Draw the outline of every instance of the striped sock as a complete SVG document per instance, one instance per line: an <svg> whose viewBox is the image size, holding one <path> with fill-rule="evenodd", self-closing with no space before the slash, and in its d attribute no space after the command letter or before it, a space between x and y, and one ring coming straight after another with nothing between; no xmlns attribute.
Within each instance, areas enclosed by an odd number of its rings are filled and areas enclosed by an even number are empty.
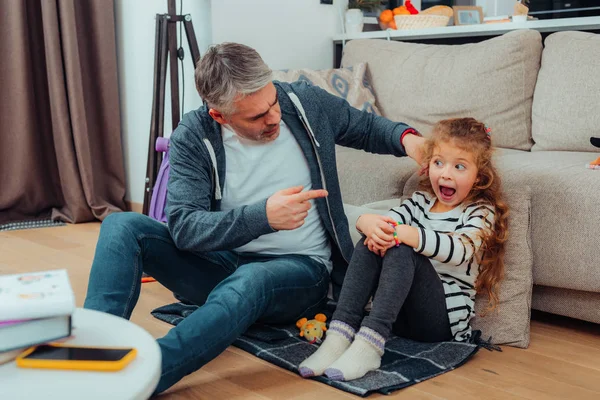
<svg viewBox="0 0 600 400"><path fill-rule="evenodd" d="M332 364L324 371L325 375L332 380L341 381L347 381L360 378L370 371L378 369L381 364L381 359L384 353L385 343L384 337L372 329L365 327L361 327L352 345Z"/></svg>
<svg viewBox="0 0 600 400"><path fill-rule="evenodd" d="M375 347L376 352L378 353L380 357L383 356L385 347L385 338L373 329L366 327L361 327L357 335L359 337Z"/></svg>
<svg viewBox="0 0 600 400"><path fill-rule="evenodd" d="M337 320L332 320L326 334L326 338L315 353L300 364L299 369L300 375L305 378L309 377L322 375L325 369L331 365L350 345L355 335L355 330L347 324Z"/></svg>

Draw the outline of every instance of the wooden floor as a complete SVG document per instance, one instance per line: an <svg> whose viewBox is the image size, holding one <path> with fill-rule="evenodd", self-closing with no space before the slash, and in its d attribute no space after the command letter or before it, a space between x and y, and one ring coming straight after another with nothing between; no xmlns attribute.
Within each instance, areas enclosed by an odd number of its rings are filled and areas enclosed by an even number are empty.
<svg viewBox="0 0 600 400"><path fill-rule="evenodd" d="M503 353L481 350L463 366L456 370L397 392L385 399L600 399L600 325L593 324L534 312L530 348L525 350L503 346ZM232 347L199 371L187 377L159 398L171 399L345 399L357 397L317 382L306 380L237 349ZM71 226L7 232L0 232L0 274L25 272L57 268L68 268L78 306L83 305L89 271L99 230L98 222ZM156 337L164 335L171 326L152 317L149 312L154 308L173 301L171 294L157 283L143 284L142 294L132 320ZM385 397L372 394L371 399Z"/></svg>

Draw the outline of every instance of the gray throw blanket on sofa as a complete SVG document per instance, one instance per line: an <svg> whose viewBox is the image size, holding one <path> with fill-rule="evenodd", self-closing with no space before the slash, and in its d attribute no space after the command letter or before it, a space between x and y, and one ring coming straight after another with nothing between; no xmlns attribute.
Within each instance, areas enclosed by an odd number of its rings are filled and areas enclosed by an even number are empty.
<svg viewBox="0 0 600 400"><path fill-rule="evenodd" d="M381 366L378 370L368 373L365 377L348 382L331 381L325 377L311 378L339 389L361 396L366 396L375 392L387 394L452 370L462 365L474 355L480 347L491 348L489 344L481 339L479 331L474 331L472 343L452 342L426 343L417 342L396 336L387 342ZM255 324L241 337L232 344L264 360L298 374L298 365L316 350L318 345L309 343L299 335L299 330L294 324L279 326ZM152 311L152 315L160 320L176 325L199 307L179 302L160 307ZM331 313L324 311L329 320Z"/></svg>

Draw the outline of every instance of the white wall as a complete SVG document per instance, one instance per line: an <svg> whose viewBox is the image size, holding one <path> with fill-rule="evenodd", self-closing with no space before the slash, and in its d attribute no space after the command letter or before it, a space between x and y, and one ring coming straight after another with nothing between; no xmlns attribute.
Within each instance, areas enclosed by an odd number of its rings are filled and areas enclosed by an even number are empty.
<svg viewBox="0 0 600 400"><path fill-rule="evenodd" d="M347 6L347 0L335 0L333 5L320 4L320 0L213 0L211 4L212 20L212 38L214 43L229 41L245 44L254 48L259 52L266 63L273 69L307 68L316 69L332 68L333 63L333 49L332 36L342 32L342 26L339 8Z"/></svg>
<svg viewBox="0 0 600 400"><path fill-rule="evenodd" d="M167 0L115 0L115 14L118 67L122 138L126 172L127 191L126 199L136 203L142 203L147 160L153 90L155 39L155 14L167 13ZM191 14L200 52L202 55L212 41L211 36L210 0L184 0L183 5L183 14ZM186 53L185 64L185 87L184 112L197 108L201 103L193 81L193 66L185 32L183 31L183 47ZM167 85L165 101L165 137L171 133L170 93L169 76L167 72ZM183 88L180 68L180 95ZM179 13L180 0L175 2Z"/></svg>

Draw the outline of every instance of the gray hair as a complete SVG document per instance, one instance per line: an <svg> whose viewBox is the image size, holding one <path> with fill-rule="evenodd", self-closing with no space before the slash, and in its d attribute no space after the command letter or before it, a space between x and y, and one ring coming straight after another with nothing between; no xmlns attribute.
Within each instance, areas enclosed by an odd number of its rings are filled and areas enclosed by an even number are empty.
<svg viewBox="0 0 600 400"><path fill-rule="evenodd" d="M266 86L272 79L272 71L264 62L256 50L245 45L234 43L223 43L210 47L202 58L198 61L195 71L195 81L197 90L202 99L207 103L209 107L217 110L228 116L235 111L234 101L238 95L243 96L254 93Z"/></svg>

